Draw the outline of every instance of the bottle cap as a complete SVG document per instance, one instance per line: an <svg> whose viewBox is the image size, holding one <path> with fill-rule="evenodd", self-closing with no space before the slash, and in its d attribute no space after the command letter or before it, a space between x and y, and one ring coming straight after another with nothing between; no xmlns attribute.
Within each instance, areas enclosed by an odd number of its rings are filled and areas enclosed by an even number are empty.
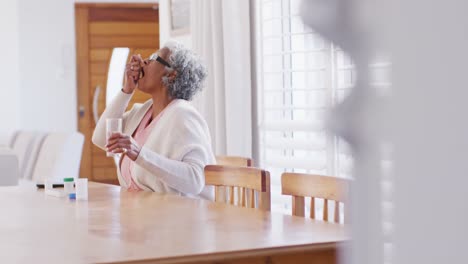
<svg viewBox="0 0 468 264"><path fill-rule="evenodd" d="M64 182L74 182L74 178L64 178L64 180L63 178Z"/></svg>

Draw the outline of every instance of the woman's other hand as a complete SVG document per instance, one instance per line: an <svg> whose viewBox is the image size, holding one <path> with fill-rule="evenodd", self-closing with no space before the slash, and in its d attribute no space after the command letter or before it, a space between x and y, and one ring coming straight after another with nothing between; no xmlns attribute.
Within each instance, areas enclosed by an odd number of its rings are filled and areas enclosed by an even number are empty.
<svg viewBox="0 0 468 264"><path fill-rule="evenodd" d="M131 136L125 135L121 133L113 133L109 139L108 138L108 142L106 146L106 151L114 153L127 155L131 160L135 161L137 158L140 152L141 148Z"/></svg>
<svg viewBox="0 0 468 264"><path fill-rule="evenodd" d="M132 55L130 62L126 65L125 74L125 80L123 90L124 92L129 94L133 92L137 86L139 78L140 78L141 67L143 63L143 60L139 54L137 55Z"/></svg>

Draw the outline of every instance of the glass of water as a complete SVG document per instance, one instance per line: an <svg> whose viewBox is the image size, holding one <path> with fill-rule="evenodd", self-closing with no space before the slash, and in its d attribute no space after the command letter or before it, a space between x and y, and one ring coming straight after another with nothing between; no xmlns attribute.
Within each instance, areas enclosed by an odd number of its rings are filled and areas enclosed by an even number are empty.
<svg viewBox="0 0 468 264"><path fill-rule="evenodd" d="M122 133L122 119L120 118L108 118L110 119L106 119L106 141L107 143L110 137L113 133ZM111 152L107 152L107 157L114 157L118 155L116 154Z"/></svg>

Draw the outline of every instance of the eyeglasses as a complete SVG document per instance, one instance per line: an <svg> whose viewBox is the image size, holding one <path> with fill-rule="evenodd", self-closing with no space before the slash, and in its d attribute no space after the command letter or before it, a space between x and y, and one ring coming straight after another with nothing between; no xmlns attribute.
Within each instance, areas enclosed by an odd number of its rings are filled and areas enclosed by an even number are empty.
<svg viewBox="0 0 468 264"><path fill-rule="evenodd" d="M156 61L167 67L171 68L171 66L167 61L162 58L156 53L152 54L148 59L148 61Z"/></svg>

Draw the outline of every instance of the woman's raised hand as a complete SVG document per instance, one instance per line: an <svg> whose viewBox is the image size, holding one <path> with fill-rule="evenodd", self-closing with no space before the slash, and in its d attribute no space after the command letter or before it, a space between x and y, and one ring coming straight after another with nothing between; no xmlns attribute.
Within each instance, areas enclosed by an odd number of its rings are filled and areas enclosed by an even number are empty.
<svg viewBox="0 0 468 264"><path fill-rule="evenodd" d="M124 92L129 94L133 92L137 86L140 76L141 68L143 64L143 60L139 54L137 55L132 55L130 62L126 65L125 74L125 80L123 90Z"/></svg>

